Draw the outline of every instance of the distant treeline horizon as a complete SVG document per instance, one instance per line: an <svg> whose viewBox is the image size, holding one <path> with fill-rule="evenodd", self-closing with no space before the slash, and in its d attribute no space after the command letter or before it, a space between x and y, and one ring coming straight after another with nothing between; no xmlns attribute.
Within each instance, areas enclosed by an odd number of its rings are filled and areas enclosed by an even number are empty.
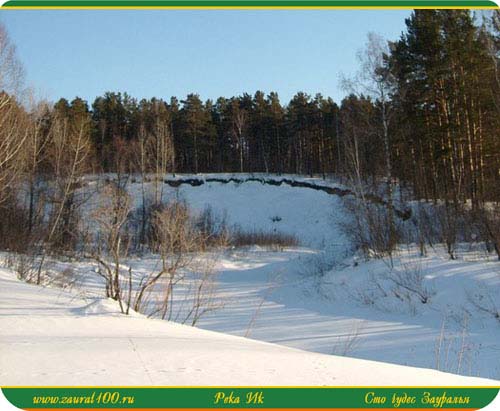
<svg viewBox="0 0 500 411"><path fill-rule="evenodd" d="M173 96L167 101L160 98L136 99L125 92L106 92L90 104L79 97L69 101L64 98L38 112L41 133L48 136L53 130L54 119L82 133L90 140L91 152L86 163L94 171L160 171L192 173L213 172L263 172L305 174L336 174L373 183L382 178L396 179L411 188L416 198L445 199L457 204L466 200L476 203L500 198L500 79L499 75L500 43L499 13L495 11L477 27L470 10L416 10L406 21L406 31L396 41L383 41L372 34L360 58L358 76L343 82L348 96L338 103L329 97L298 92L286 103L281 102L276 92L247 94L202 101L198 94L189 94L183 100ZM40 161L40 170L51 170L48 162Z"/></svg>

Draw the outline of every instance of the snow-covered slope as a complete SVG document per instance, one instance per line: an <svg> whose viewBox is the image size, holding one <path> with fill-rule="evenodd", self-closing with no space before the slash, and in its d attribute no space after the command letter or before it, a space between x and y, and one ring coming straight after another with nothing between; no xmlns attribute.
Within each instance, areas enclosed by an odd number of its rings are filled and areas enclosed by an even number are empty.
<svg viewBox="0 0 500 411"><path fill-rule="evenodd" d="M181 197L195 210L200 211L209 204L216 213L226 214L229 224L237 224L246 229L275 230L296 235L303 247L273 253L255 248L250 250L235 250L220 259L218 288L223 304L222 308L203 317L197 325L202 328L289 346L305 350L442 370L454 373L500 379L500 323L493 315L475 307L470 297L476 295L492 308L500 306L500 263L468 245L452 262L440 244L428 249L428 257L420 258L416 247L402 248L394 260L396 271L405 276L414 274L422 277L422 284L430 293L429 301L423 305L415 294L408 297L405 289L394 290L395 284L388 279L391 269L387 261L356 259L348 252L352 247L339 226L347 220L341 197L320 191L283 185L275 186L251 181L240 184L208 182L195 188L185 183L176 189L164 184L164 198ZM345 188L334 181L287 176L283 178L323 186ZM176 179L251 178L239 175L178 175ZM129 262L135 271L146 270L154 264L154 257ZM129 185L135 199L139 202L141 183Z"/></svg>
<svg viewBox="0 0 500 411"><path fill-rule="evenodd" d="M69 376L78 384L79 373L102 379L95 383L119 384L128 374L141 373L140 383L152 384L140 361L151 361L156 380L176 376L173 382L162 380L161 384L218 384L235 382L218 379L237 374L243 384L364 384L363 379L352 381L349 372L336 373L342 365L365 364L345 357L411 366L500 380L500 323L494 314L500 303L500 263L473 244L464 244L456 260L451 261L440 244L429 249L427 257L420 257L416 246L406 246L394 254L394 268L381 259L364 260L353 254L351 244L343 235L339 225L347 219L338 195L312 189L248 181L242 184L210 182L194 187L185 183L176 188L160 183L164 200L180 196L196 213L209 206L220 215L226 214L229 225L238 225L247 230L280 231L298 236L302 246L273 251L256 247L226 250L217 261L216 310L208 312L195 324L199 328L281 345L263 345L256 342L179 326L171 323L134 318L117 318L114 305L94 300L104 295L104 286L92 261L46 259L44 271L66 274L52 283L72 284L73 298L54 290L16 284L12 275L5 271L3 279L10 285L0 291L7 296L0 298L1 320L0 340L15 348L11 357L27 368L30 362L22 356L35 346L47 351L43 357L34 352L39 373L31 382L43 384L47 368L52 375ZM193 380L196 369L204 369L237 358L232 351L225 353L229 345L236 345L250 360L237 359L244 367L218 377L215 370L208 380L200 371L200 380ZM131 266L135 281L157 269L158 256L148 254L123 260L125 269ZM396 286L393 275L421 277L421 286L429 292L429 300L422 304L417 294ZM189 285L187 281L179 283L172 307L174 320L182 322ZM302 352L284 365L269 358L263 363L257 359L262 348L281 353L298 353L287 348L306 350L317 354ZM142 186L137 178L128 185L136 206L141 204ZM343 189L334 182L286 176L304 182ZM169 341L169 354L159 350L166 335L184 338L183 343ZM366 384L405 383L388 375L370 380ZM98 368L85 356L87 347L91 350L106 367ZM13 366L7 370L0 364L2 375L10 378L23 373ZM99 205L99 195L94 195L85 207L89 217L93 208ZM319 361L335 372L323 372L323 366L306 366L299 357L315 364ZM89 175L90 192L104 181ZM68 363L52 359L61 351L67 350ZM196 176L196 179L228 178L232 175ZM121 370L110 380L108 364ZM114 360L99 358L100 346ZM191 362L190 357L201 358L205 368ZM151 197L154 184L150 182L145 185ZM129 334L149 337L127 339ZM274 364L268 368L254 368L267 363ZM207 344L213 337L221 344ZM177 358L191 366L177 365ZM138 354L127 355L134 346ZM88 298L86 304L75 296ZM203 351L202 346L210 347L210 353ZM19 297L31 290L24 300ZM183 379L187 369L192 374ZM194 176L177 176L178 180ZM83 218L90 225L92 218ZM155 330L150 335L144 329Z"/></svg>
<svg viewBox="0 0 500 411"><path fill-rule="evenodd" d="M323 247L327 244L345 245L346 241L340 230L335 228L337 219L342 217L341 208L341 200L339 196L308 188L298 188L287 185L275 186L255 181L250 181L239 184L234 182L227 183L209 182L199 186L184 184L174 188L166 184L158 184L165 202L175 198L185 200L195 213L203 211L208 205L220 217L225 217L229 226L238 226L247 231L258 230L283 232L295 235L304 246ZM194 178L201 181L212 178L227 179L257 178L259 176L222 174L208 175L177 175L176 178L168 177L168 181L188 180ZM282 177L275 176L272 180L278 182L285 178L318 185L343 189L344 187L336 183L315 178L309 179L290 176ZM140 207L142 199L142 185L138 176L127 187L135 202L135 207ZM154 190L154 183L148 181L144 186L150 199ZM103 181L89 176L87 180L91 189ZM94 196L90 203L90 208L99 204L100 200L99 196ZM112 175L107 177L113 179Z"/></svg>
<svg viewBox="0 0 500 411"><path fill-rule="evenodd" d="M86 301L60 290L39 287L20 282L9 270L0 270L0 385L261 385L475 385L495 385L494 381L453 375L430 370L399 366L370 361L312 353L184 326L163 321L147 319L137 314L129 317L118 314L115 302L99 299L90 299Z"/></svg>

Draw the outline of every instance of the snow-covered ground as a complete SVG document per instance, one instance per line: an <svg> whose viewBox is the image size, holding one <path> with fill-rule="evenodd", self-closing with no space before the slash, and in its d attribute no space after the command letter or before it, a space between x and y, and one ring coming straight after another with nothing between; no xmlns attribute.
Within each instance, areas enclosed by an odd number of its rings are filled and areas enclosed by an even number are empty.
<svg viewBox="0 0 500 411"><path fill-rule="evenodd" d="M403 384L426 385L495 385L494 381L453 375L434 371L313 353L194 328L166 321L147 319L137 314L127 317L118 313L116 302L97 298L89 302L63 291L39 287L18 281L9 270L0 270L0 386L19 385L213 385L217 386L252 385L264 386L269 385L399 385Z"/></svg>
<svg viewBox="0 0 500 411"><path fill-rule="evenodd" d="M0 294L0 384L16 384L24 369L29 370L33 380L22 384L57 384L274 385L413 385L474 385L479 380L455 377L452 373L500 380L500 321L492 313L500 304L500 264L476 249L463 249L452 262L441 247L430 249L427 257L420 258L415 247L401 248L394 259L394 269L388 261L376 260L365 261L351 253L351 246L338 226L345 218L340 197L311 189L246 182L241 184L207 183L197 187L182 184L178 189L163 185L164 198L183 198L193 209L201 212L207 205L220 214L225 214L229 225L237 225L247 230L277 231L296 235L301 246L276 252L256 247L228 250L217 261L217 309L201 318L194 329L164 321L148 319L137 315L127 318L118 315L114 303L96 299L103 296L103 288L92 262L57 261L48 262L53 270L70 272L74 282L69 294L57 289L36 287L18 282L10 270L2 270ZM149 272L159 261L154 255L129 258L126 262L137 276ZM440 370L447 373L355 360L349 357ZM140 200L141 183L136 182L129 185L137 206ZM312 179L301 180L334 187L335 183ZM178 312L182 312L182 293L177 293ZM100 200L94 196L87 208L92 209ZM414 278L412 283L401 283L401 278ZM198 328L242 337L246 339L205 331ZM89 177L89 187L98 184Z"/></svg>

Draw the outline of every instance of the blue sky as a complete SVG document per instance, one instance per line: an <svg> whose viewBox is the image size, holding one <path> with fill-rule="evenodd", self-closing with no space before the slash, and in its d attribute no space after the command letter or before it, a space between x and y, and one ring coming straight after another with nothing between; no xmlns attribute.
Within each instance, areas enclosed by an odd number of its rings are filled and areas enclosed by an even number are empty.
<svg viewBox="0 0 500 411"><path fill-rule="evenodd" d="M173 95L183 98L190 92L198 92L203 99L237 95L246 92L253 93L257 90L278 92L283 102L287 102L298 90L313 94L320 92L339 101L343 95L338 86L340 73L352 73L356 71L356 51L364 46L368 31L375 31L389 39L397 39L405 28L404 19L410 15L411 10L325 10L295 11L285 10L263 11L220 10L88 11L13 11L5 10L0 12L0 20L5 24L26 71L28 83L33 86L39 96L54 101L60 97L71 98L79 96L91 102L106 91L126 91L134 97L155 97L168 98Z"/></svg>

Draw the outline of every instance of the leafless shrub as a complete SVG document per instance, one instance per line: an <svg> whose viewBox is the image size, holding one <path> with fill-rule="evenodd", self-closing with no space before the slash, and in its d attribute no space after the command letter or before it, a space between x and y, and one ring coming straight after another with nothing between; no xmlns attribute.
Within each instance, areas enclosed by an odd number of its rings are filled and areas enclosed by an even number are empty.
<svg viewBox="0 0 500 411"><path fill-rule="evenodd" d="M29 283L32 283L36 281L38 273L38 266L35 257L32 255L21 253L16 254L14 261L14 268L18 278Z"/></svg>
<svg viewBox="0 0 500 411"><path fill-rule="evenodd" d="M426 304L434 293L425 283L425 277L422 272L422 269L419 263L415 262L410 263L402 263L400 267L391 269L388 274L387 277L394 285L392 292L397 298L409 301L411 299L411 295L416 295L422 304Z"/></svg>
<svg viewBox="0 0 500 411"><path fill-rule="evenodd" d="M152 226L154 214L162 208L162 204L155 204L153 198L145 193L143 193L142 199L140 207L135 208L130 214L128 225L132 234L133 232L133 240L131 244L135 251L141 251L145 248L150 250L153 246L153 226Z"/></svg>
<svg viewBox="0 0 500 411"><path fill-rule="evenodd" d="M459 236L459 232L461 224L461 210L448 204L444 204L436 206L435 210L441 242L445 244L446 250L452 260L456 259L456 246Z"/></svg>
<svg viewBox="0 0 500 411"><path fill-rule="evenodd" d="M184 269L188 269L194 258L194 252L202 248L199 243L205 240L196 230L190 217L189 210L185 203L174 201L163 206L161 210L155 211L152 228L153 250L159 254L161 267L156 271L151 273L141 280L134 302L134 309L142 313L147 309L146 304L147 297L158 283L166 281L161 301L153 310L149 310L151 315L159 315L163 318L171 318L172 314L171 308L173 304L174 287L183 279L185 274Z"/></svg>
<svg viewBox="0 0 500 411"><path fill-rule="evenodd" d="M300 271L303 278L311 281L311 286L315 297L319 296L326 300L333 300L335 297L335 285L327 274L333 271L337 271L347 268L346 259L351 254L351 250L345 249L342 244L339 249L337 245L330 245L326 250L316 253L305 259L301 266Z"/></svg>
<svg viewBox="0 0 500 411"><path fill-rule="evenodd" d="M368 280L364 282L358 289L352 290L348 290L350 296L364 305L368 305L385 312L398 311L402 309L412 315L416 314L420 304L428 304L435 292L430 286L426 284L424 275L421 267L418 262L403 263L397 266L392 266L387 262L387 270L380 272L371 272Z"/></svg>
<svg viewBox="0 0 500 411"><path fill-rule="evenodd" d="M351 331L341 336L337 336L337 341L332 351L332 355L346 356L350 354L359 346L361 338L360 337L360 333L363 328L363 321L358 320L353 322Z"/></svg>
<svg viewBox="0 0 500 411"><path fill-rule="evenodd" d="M0 261L1 261L3 265L7 268L12 269L14 268L17 255L17 253L7 253Z"/></svg>
<svg viewBox="0 0 500 411"><path fill-rule="evenodd" d="M50 240L47 244L47 251L53 254L62 254L76 250L81 243L83 233L80 230L82 219L81 213L77 204L76 195L69 195L63 206L63 211L60 219L56 223L54 214L51 215L51 219L49 225L53 224L56 228L53 233Z"/></svg>
<svg viewBox="0 0 500 411"><path fill-rule="evenodd" d="M345 198L344 199L344 206L347 211L350 218L340 225L344 233L358 249L360 249L366 257L371 256L378 258L389 256L392 262L392 255L398 239L400 235L391 217L388 215L386 207L368 202L368 201L357 198Z"/></svg>
<svg viewBox="0 0 500 411"><path fill-rule="evenodd" d="M500 322L500 302L498 289L491 289L484 286L479 286L472 290L467 290L466 292L467 300L478 310L491 316Z"/></svg>
<svg viewBox="0 0 500 411"><path fill-rule="evenodd" d="M77 286L80 280L75 272L72 268L68 267L60 271L56 272L50 279L48 284L51 286L64 289L71 289Z"/></svg>
<svg viewBox="0 0 500 411"><path fill-rule="evenodd" d="M194 327L201 317L208 313L221 308L222 304L217 297L216 290L216 274L215 265L218 257L214 254L213 258L204 258L202 262L198 266L196 272L191 274L191 287L187 294L191 302L189 310L184 316L183 323L189 323Z"/></svg>
<svg viewBox="0 0 500 411"><path fill-rule="evenodd" d="M348 288L347 291L350 297L355 300L364 305L371 306L376 308L382 311L387 311L387 307L381 302L388 297L390 292L386 290L386 288L380 278L371 272L368 280L364 283L362 287L352 290Z"/></svg>
<svg viewBox="0 0 500 411"><path fill-rule="evenodd" d="M347 253L341 253L329 251L324 251L314 255L311 257L306 259L303 271L304 277L308 277L318 281L318 286L327 274L333 270L337 270L345 268L348 266L344 261Z"/></svg>
<svg viewBox="0 0 500 411"><path fill-rule="evenodd" d="M125 189L114 183L109 183L104 190L102 206L96 210L93 216L99 227L93 250L88 256L96 261L99 267L98 273L104 278L106 285L106 295L117 300L123 313L128 314L130 308L149 316L178 321L195 325L201 316L219 307L215 292L215 264L217 260L217 250L224 249L224 239L220 237L217 243L211 234L199 229L185 202L175 200L168 203L149 206L147 211L151 214L147 237L150 250L159 255L158 265L148 273L139 278L132 273L131 267L126 267L123 261L128 256L133 238L129 231L134 222L131 210L131 200ZM182 302L174 311L174 296L179 287L184 290L180 294ZM199 258L196 252L209 250L209 244L214 250Z"/></svg>
<svg viewBox="0 0 500 411"><path fill-rule="evenodd" d="M249 231L245 231L239 227L237 227L230 233L230 244L235 247L241 247L257 245L278 251L282 250L287 247L294 247L299 245L299 240L294 235L275 231L253 230Z"/></svg>
<svg viewBox="0 0 500 411"><path fill-rule="evenodd" d="M128 219L131 209L131 199L127 192L122 188L115 184L110 184L105 187L102 195L103 201L102 205L92 214L99 227L98 237L95 240L94 247L89 256L99 264L99 275L104 278L106 286L106 296L118 301L122 312L128 314L129 308L129 304L125 307L123 303L124 297L122 287L122 260L127 256L129 247L128 237L124 229ZM130 291L127 300L130 300ZM129 275L129 283L132 281ZM108 261L108 255L111 261Z"/></svg>
<svg viewBox="0 0 500 411"><path fill-rule="evenodd" d="M500 261L500 204L491 204L489 205L485 205L476 211L477 219L479 225L481 234L485 241L489 252L492 247L495 251Z"/></svg>
<svg viewBox="0 0 500 411"><path fill-rule="evenodd" d="M460 329L456 331L450 330L447 321L447 316L443 317L440 333L436 339L435 348L435 368L441 371L457 373L457 374L464 373L472 374L474 346L469 339L469 315L464 310L462 320L460 324Z"/></svg>
<svg viewBox="0 0 500 411"><path fill-rule="evenodd" d="M216 213L211 206L207 205L199 215L195 219L195 226L205 240L203 244L208 246L217 245L223 243L227 243L229 234L227 222L227 216L225 212L221 215Z"/></svg>
<svg viewBox="0 0 500 411"><path fill-rule="evenodd" d="M409 230L404 240L408 243L414 242L419 245L421 255L425 255L427 246L433 248L438 244L444 244L445 248L451 259L456 259L459 249L459 245L467 244L471 249L476 245L485 246L485 252L489 253L498 249L496 245L500 238L496 239L500 232L500 212L492 205L472 208L467 205L457 205L442 203L437 204L419 203L415 208L411 219L413 230Z"/></svg>
<svg viewBox="0 0 500 411"><path fill-rule="evenodd" d="M257 319L266 300L266 296L262 297L258 305L252 314L252 315L246 329L244 336L245 338L249 338L257 320Z"/></svg>
<svg viewBox="0 0 500 411"><path fill-rule="evenodd" d="M437 241L439 241L438 234L435 229L436 225L427 205L419 203L414 211L410 220L415 230L415 240L419 247L421 256L425 256L427 252L427 245L432 248ZM410 243L413 239L410 234L407 242Z"/></svg>
<svg viewBox="0 0 500 411"><path fill-rule="evenodd" d="M0 249L21 253L26 252L29 250L31 242L29 230L29 223L27 210L16 203L15 199L11 198L0 205Z"/></svg>
<svg viewBox="0 0 500 411"><path fill-rule="evenodd" d="M254 312L253 312L244 335L245 338L248 338L250 336L254 326L260 314L262 308L264 304L269 297L275 289L279 286L280 282L280 273L275 273L268 276L266 290Z"/></svg>

